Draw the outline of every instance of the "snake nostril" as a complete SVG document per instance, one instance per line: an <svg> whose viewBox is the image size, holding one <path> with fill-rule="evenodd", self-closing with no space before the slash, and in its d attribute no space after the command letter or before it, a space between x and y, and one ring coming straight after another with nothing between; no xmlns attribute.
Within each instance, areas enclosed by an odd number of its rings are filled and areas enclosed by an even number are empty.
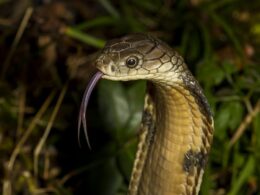
<svg viewBox="0 0 260 195"><path fill-rule="evenodd" d="M116 69L112 64L111 68L111 72L115 72Z"/></svg>

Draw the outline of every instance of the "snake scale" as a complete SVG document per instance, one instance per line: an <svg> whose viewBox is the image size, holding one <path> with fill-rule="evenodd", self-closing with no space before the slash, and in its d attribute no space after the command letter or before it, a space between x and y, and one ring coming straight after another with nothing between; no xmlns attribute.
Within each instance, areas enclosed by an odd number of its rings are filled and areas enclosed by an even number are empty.
<svg viewBox="0 0 260 195"><path fill-rule="evenodd" d="M86 138L87 138L85 113L90 94L94 86L100 78L119 81L140 80L138 79L147 80L147 90L141 126L138 147L129 186L129 195L198 195L202 178L213 136L213 120L209 105L198 83L189 70L182 57L164 42L150 35L142 34L131 34L121 38L108 41L95 60L94 65L98 70L89 84L84 95L80 111L78 133L82 122Z"/></svg>

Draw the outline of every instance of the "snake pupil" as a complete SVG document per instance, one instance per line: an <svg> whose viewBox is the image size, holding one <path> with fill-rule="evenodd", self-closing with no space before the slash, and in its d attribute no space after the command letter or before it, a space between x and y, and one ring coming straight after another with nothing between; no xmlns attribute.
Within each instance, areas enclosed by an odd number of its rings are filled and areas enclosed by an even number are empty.
<svg viewBox="0 0 260 195"><path fill-rule="evenodd" d="M133 68L137 66L138 64L138 58L134 56L133 57L129 57L126 61L126 65L130 68Z"/></svg>

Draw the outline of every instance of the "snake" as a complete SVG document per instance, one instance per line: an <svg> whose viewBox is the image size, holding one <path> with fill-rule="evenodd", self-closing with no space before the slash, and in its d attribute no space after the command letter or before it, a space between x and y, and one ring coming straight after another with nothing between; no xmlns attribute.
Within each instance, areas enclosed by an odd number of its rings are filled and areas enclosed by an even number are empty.
<svg viewBox="0 0 260 195"><path fill-rule="evenodd" d="M213 116L208 102L198 82L192 74L181 55L167 44L154 36L148 34L134 33L115 39L106 42L105 46L99 52L93 64L97 70L86 88L80 108L78 124L78 137L80 133L81 124L83 124L84 132L86 138L88 142L86 119L86 111L91 92L96 84L101 78L111 80L120 81L147 80L147 85L144 106L139 132L139 140L135 159L129 184L128 195L197 195L199 192L203 175L207 162L213 138L214 127Z"/></svg>

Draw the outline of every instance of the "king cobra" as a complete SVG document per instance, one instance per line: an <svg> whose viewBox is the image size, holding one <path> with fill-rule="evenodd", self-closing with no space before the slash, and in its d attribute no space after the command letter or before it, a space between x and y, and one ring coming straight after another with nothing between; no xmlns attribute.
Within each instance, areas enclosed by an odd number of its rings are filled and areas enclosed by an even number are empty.
<svg viewBox="0 0 260 195"><path fill-rule="evenodd" d="M85 92L81 106L78 127L78 135L80 131L81 122L88 142L86 119L85 114L89 98L94 86L100 78L118 81L143 80L147 80L147 92L145 98L144 108L140 130L139 142L128 191L128 195L197 195L199 191L212 140L213 132L213 120L209 105L198 83L189 70L182 57L168 45L160 40L150 35L140 34L131 34L118 39L108 41L95 60L94 65L98 70L90 82Z"/></svg>

